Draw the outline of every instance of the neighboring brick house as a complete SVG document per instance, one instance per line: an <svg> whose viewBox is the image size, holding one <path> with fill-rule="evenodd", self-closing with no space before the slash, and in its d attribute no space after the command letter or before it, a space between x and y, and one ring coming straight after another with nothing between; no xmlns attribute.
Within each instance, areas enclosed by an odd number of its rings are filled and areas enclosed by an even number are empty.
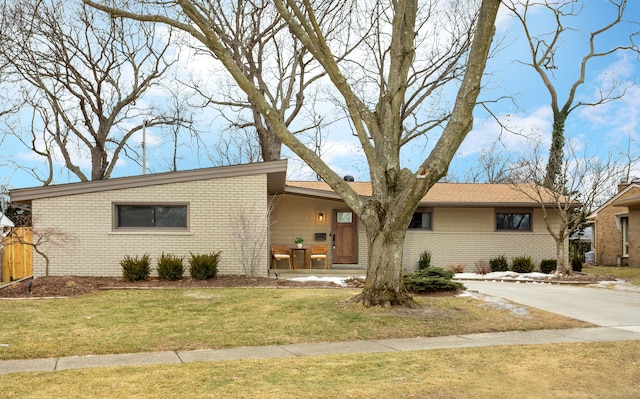
<svg viewBox="0 0 640 399"><path fill-rule="evenodd" d="M287 161L271 162L146 175L106 180L11 190L11 201L32 206L34 232L52 230L64 233L73 239L69 244L42 246L50 261L49 275L80 275L121 276L120 262L126 255L135 256L150 254L153 268L163 252L188 258L190 253L222 252L219 268L220 274L243 274L238 231L239 215L249 216L256 231L268 231L263 253L258 256L255 275L268 276L270 264L269 245L281 244L291 248L297 235L304 238L305 249L315 245L327 245L329 268L366 270L368 250L365 230L358 218L324 182L285 182ZM438 183L429 192L418 207L407 232L402 264L406 271L415 271L420 254L426 250L432 252L432 265L446 267L453 264L465 265L467 271L474 271L477 262L486 262L501 254L510 259L517 256L531 256L537 266L542 259L555 259L556 245L546 229L541 205L508 184L460 184ZM371 195L371 185L365 182L351 182L354 189L362 196ZM44 276L45 262L41 256L34 255L34 276ZM308 251L304 262L309 265ZM325 268L322 261L316 268Z"/></svg>
<svg viewBox="0 0 640 399"><path fill-rule="evenodd" d="M509 184L469 184L437 183L427 194L417 209L406 236L403 257L403 267L406 272L416 270L420 253L428 249L432 255L432 264L437 266L464 265L466 271L474 272L477 262L487 262L496 256L503 255L509 260L517 256L531 256L537 267L542 259L556 259L556 243L546 230L541 205ZM364 227L325 182L288 181L283 194L276 196L270 238L272 243L293 245L294 237L301 236L305 241L305 245L322 244L328 245L330 261L334 268L351 268L366 270L367 254L367 242ZM352 182L352 187L363 197L371 194L371 185L366 182ZM556 212L548 212L552 226L558 223ZM546 206L551 206L554 200L550 199ZM568 240L564 245L568 255ZM345 240L345 235L353 236Z"/></svg>
<svg viewBox="0 0 640 399"><path fill-rule="evenodd" d="M586 220L593 225L594 257L595 263L601 265L640 265L640 182L634 181L629 183L622 183L618 185L618 193L611 198L590 215Z"/></svg>

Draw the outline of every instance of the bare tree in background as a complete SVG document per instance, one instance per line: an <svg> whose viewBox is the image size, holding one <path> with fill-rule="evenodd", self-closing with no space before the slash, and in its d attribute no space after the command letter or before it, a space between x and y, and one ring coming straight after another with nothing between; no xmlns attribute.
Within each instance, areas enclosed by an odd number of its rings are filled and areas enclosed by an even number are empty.
<svg viewBox="0 0 640 399"><path fill-rule="evenodd" d="M107 2L83 1L114 16L167 24L187 32L210 50L233 78L282 142L312 168L345 202L359 217L366 230L368 249L368 266L365 287L357 299L367 306L415 305L402 282L402 258L406 229L419 202L431 187L446 173L452 158L472 127L473 115L494 31L494 23L500 0L484 0L480 3L403 0L365 2L357 1L274 0L279 19L284 20L300 45L296 48L311 55L331 83L332 93L346 111L353 130L368 161L372 192L370 197L361 197L310 148L300 141L282 113L274 107L264 91L235 60L234 43L227 43L220 20L221 14L215 2L182 0L174 3L156 2L123 3L124 10L110 7ZM438 142L415 172L402 166L400 152L402 146L436 128L441 128ZM431 106L433 99L447 83L452 83L457 94L453 105L448 109Z"/></svg>
<svg viewBox="0 0 640 399"><path fill-rule="evenodd" d="M464 181L471 183L490 183L492 184L507 183L511 180L511 169L513 166L513 161L509 155L506 155L497 148L497 143L493 143L490 148L482 150L478 159L476 167L472 168L468 173Z"/></svg>
<svg viewBox="0 0 640 399"><path fill-rule="evenodd" d="M628 17L638 18L626 14L627 0L609 0L612 10L612 15L600 15L598 19L604 22L599 27L588 34L588 49L581 59L562 65L558 62L559 54L571 53L571 49L563 49L562 44L566 36L578 30L569 26L567 22L580 18L585 6L581 0L509 0L503 2L521 23L530 53L531 59L522 63L534 69L549 93L553 115L552 136L544 181L544 185L549 188L554 188L554 180L563 178L563 151L565 144L565 125L570 114L579 107L600 105L623 97L629 86L621 85L614 80L610 87L591 100L578 100L576 96L578 89L585 83L587 67L598 59L618 53L629 52L640 53L640 48L635 41L640 33L637 29L629 35L628 43L617 43L611 40L609 34L635 24L624 19ZM572 68L575 62L580 62L575 80L571 82L563 100L559 88L564 86L566 79L559 81L553 73L561 68ZM549 16L544 24L531 22L531 19L538 19L541 12ZM544 31L536 32L536 27L541 27Z"/></svg>
<svg viewBox="0 0 640 399"><path fill-rule="evenodd" d="M571 234L578 230L587 217L593 210L602 190L615 184L620 174L620 166L610 158L605 160L589 154L585 148L579 155L573 143L569 142L563 151L562 169L560 175L556 177L554 185L551 189L543 185L546 174L545 163L539 141L530 148L529 152L518 161L512 176L513 187L538 203L541 207L546 229L556 243L556 269L558 273L566 273L572 271L567 262L568 255L566 245ZM555 214L559 218L550 218L550 214Z"/></svg>
<svg viewBox="0 0 640 399"><path fill-rule="evenodd" d="M200 12L209 19L212 27L233 62L261 93L292 133L301 132L315 127L301 122L300 114L306 111L304 105L310 94L309 88L325 74L302 44L293 37L286 23L279 15L272 0L239 0L231 2L219 0L211 0L207 2L194 2L195 7L201 6ZM206 100L207 105L216 108L220 116L226 120L230 135L240 134L239 142L233 137L225 138L220 145L241 144L239 151L232 150L236 156L245 155L250 159L240 159L244 162L255 161L252 151L247 153L246 139L256 137L259 144L261 159L265 161L280 160L282 141L254 102L225 74L225 77L216 76L215 91L211 91L210 86L203 86L200 76L191 84ZM234 160L223 157L221 162L231 162ZM217 11L207 13L205 6Z"/></svg>
<svg viewBox="0 0 640 399"><path fill-rule="evenodd" d="M2 35L5 45L1 46L0 58L7 61L19 88L19 93L34 112L30 132L14 131L28 148L48 161L50 170L57 159L61 157L66 168L81 181L108 179L118 160L129 151L138 154L130 144L133 135L142 129L142 123L145 119L147 127L179 124L186 121L153 105L153 100L144 96L153 88L157 88L160 80L173 64L176 56L168 43L170 31L159 33L154 25L113 18L75 1L60 1L46 2L35 0L5 2L2 8ZM44 184L50 184L53 176L52 171L49 176L41 179ZM90 159L90 169L87 174L83 159Z"/></svg>

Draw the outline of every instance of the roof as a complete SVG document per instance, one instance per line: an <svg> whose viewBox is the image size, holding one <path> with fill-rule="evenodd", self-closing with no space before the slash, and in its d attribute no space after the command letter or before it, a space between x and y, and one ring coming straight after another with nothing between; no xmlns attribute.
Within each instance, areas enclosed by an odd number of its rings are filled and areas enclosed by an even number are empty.
<svg viewBox="0 0 640 399"><path fill-rule="evenodd" d="M616 200L611 203L613 206L626 207L635 207L640 206L640 196L636 196L625 199Z"/></svg>
<svg viewBox="0 0 640 399"><path fill-rule="evenodd" d="M267 189L270 194L275 194L283 192L285 184L287 164L286 160L208 168L124 177L95 181L72 183L10 190L11 202L24 202L28 203L35 199L49 198L63 196L115 190L194 181L246 176L263 174L267 174Z"/></svg>
<svg viewBox="0 0 640 399"><path fill-rule="evenodd" d="M597 218L597 214L602 210L610 206L615 206L624 207L640 205L640 197L633 197L626 199L619 199L629 191L635 188L640 188L640 184L632 182L613 196L594 211L588 216L587 215L587 220L593 220Z"/></svg>
<svg viewBox="0 0 640 399"><path fill-rule="evenodd" d="M504 207L525 206L534 207L541 205L523 192L528 186L524 185L519 189L510 184L455 183L436 183L428 192L422 200L420 206L450 206L461 207L500 206ZM330 199L340 199L326 183L310 181L286 181L285 193L318 197ZM349 182L348 184L360 195L366 197L371 195L371 184L367 182ZM545 204L551 204L555 201L550 193L545 200Z"/></svg>

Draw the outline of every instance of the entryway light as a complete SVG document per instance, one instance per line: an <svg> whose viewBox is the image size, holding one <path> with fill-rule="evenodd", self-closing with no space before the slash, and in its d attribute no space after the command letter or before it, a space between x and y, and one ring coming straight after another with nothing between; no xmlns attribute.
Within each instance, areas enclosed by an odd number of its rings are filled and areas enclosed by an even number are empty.
<svg viewBox="0 0 640 399"><path fill-rule="evenodd" d="M317 215L317 222L320 223L324 223L324 213L322 212L318 212Z"/></svg>

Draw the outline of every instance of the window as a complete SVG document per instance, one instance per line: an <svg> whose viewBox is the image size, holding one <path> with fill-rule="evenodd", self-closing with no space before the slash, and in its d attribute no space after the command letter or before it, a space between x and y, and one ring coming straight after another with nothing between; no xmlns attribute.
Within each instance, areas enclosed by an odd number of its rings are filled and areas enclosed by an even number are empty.
<svg viewBox="0 0 640 399"><path fill-rule="evenodd" d="M414 214L410 223L408 227L410 229L421 229L432 230L432 212L430 209L418 208Z"/></svg>
<svg viewBox="0 0 640 399"><path fill-rule="evenodd" d="M622 232L623 241L622 254L625 257L629 255L629 228L628 224L629 222L629 218L627 217L622 217L620 218L621 222Z"/></svg>
<svg viewBox="0 0 640 399"><path fill-rule="evenodd" d="M143 205L123 204L117 204L115 207L115 228L118 229L142 228L187 229L188 225L187 220L188 213L186 204L147 204Z"/></svg>
<svg viewBox="0 0 640 399"><path fill-rule="evenodd" d="M527 231L531 231L531 217L532 213L531 211L523 212L522 210L516 211L502 211L500 210L496 212L496 230L506 230Z"/></svg>

